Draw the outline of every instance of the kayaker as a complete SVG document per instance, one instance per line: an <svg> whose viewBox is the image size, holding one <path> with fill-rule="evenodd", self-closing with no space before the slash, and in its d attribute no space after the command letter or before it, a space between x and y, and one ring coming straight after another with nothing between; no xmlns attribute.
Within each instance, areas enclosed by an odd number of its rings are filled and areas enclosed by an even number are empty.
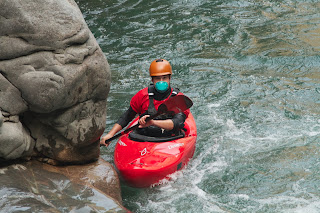
<svg viewBox="0 0 320 213"><path fill-rule="evenodd" d="M170 81L171 81L172 69L170 63L164 59L156 59L150 64L149 73L151 77L152 84L149 86L141 90L135 95L131 99L129 108L119 119L107 135L100 138L100 145L109 146L104 142L113 136L125 127L134 119L137 114L140 116L139 123L139 128L136 130L138 134L156 137L162 137L177 134L183 128L185 120L189 113L189 109L183 112L172 115L166 114L146 122L146 118L153 114L155 114L159 105L172 96L179 95L184 95L177 89L171 88Z"/></svg>

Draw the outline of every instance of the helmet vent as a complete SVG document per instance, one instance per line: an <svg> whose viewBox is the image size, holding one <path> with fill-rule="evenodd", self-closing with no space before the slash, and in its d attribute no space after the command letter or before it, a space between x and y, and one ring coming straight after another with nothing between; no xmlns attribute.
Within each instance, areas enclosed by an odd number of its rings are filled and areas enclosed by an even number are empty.
<svg viewBox="0 0 320 213"><path fill-rule="evenodd" d="M163 59L157 59L156 62L163 62Z"/></svg>

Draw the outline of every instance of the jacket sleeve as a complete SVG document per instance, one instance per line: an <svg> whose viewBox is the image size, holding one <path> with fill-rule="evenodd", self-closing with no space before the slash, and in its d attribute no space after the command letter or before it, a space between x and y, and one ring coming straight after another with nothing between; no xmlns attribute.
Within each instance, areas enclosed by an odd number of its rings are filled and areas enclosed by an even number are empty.
<svg viewBox="0 0 320 213"><path fill-rule="evenodd" d="M184 123L186 119L186 117L185 113L182 112L180 113L175 114L171 120L173 121L174 127L173 129L176 130L182 129L184 127Z"/></svg>
<svg viewBox="0 0 320 213"><path fill-rule="evenodd" d="M134 117L135 117L137 113L133 110L131 106L130 106L128 110L122 114L122 116L118 119L117 123L123 128L127 126L128 125L130 121L132 121Z"/></svg>

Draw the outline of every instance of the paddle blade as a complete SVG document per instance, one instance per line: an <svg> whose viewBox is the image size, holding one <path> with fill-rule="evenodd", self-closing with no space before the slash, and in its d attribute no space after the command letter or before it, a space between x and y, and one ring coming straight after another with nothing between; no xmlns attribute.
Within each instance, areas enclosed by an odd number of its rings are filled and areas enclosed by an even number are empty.
<svg viewBox="0 0 320 213"><path fill-rule="evenodd" d="M182 112L190 108L193 104L193 103L187 96L183 95L179 95L172 97L167 100L159 106L158 111L159 113L163 113L169 111L171 111L175 114Z"/></svg>

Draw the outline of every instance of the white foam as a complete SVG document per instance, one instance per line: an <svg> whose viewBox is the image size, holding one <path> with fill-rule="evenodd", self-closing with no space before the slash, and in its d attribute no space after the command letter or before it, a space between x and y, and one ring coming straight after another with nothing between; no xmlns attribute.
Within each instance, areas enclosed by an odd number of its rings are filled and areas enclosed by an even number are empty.
<svg viewBox="0 0 320 213"><path fill-rule="evenodd" d="M231 194L230 197L234 199L240 199L249 200L250 198L250 196L246 194Z"/></svg>
<svg viewBox="0 0 320 213"><path fill-rule="evenodd" d="M221 104L219 103L214 103L206 105L209 107L207 108L216 108L221 106Z"/></svg>
<svg viewBox="0 0 320 213"><path fill-rule="evenodd" d="M311 131L313 132L306 133L310 136L316 136L320 134L320 132Z"/></svg>
<svg viewBox="0 0 320 213"><path fill-rule="evenodd" d="M314 201L308 204L303 206L299 205L297 208L290 210L283 211L283 212L294 213L319 213L320 209L320 201Z"/></svg>
<svg viewBox="0 0 320 213"><path fill-rule="evenodd" d="M243 131L235 126L235 122L231 119L228 119L226 123L226 124L230 130L229 133L229 134L233 136L237 136L243 134Z"/></svg>

